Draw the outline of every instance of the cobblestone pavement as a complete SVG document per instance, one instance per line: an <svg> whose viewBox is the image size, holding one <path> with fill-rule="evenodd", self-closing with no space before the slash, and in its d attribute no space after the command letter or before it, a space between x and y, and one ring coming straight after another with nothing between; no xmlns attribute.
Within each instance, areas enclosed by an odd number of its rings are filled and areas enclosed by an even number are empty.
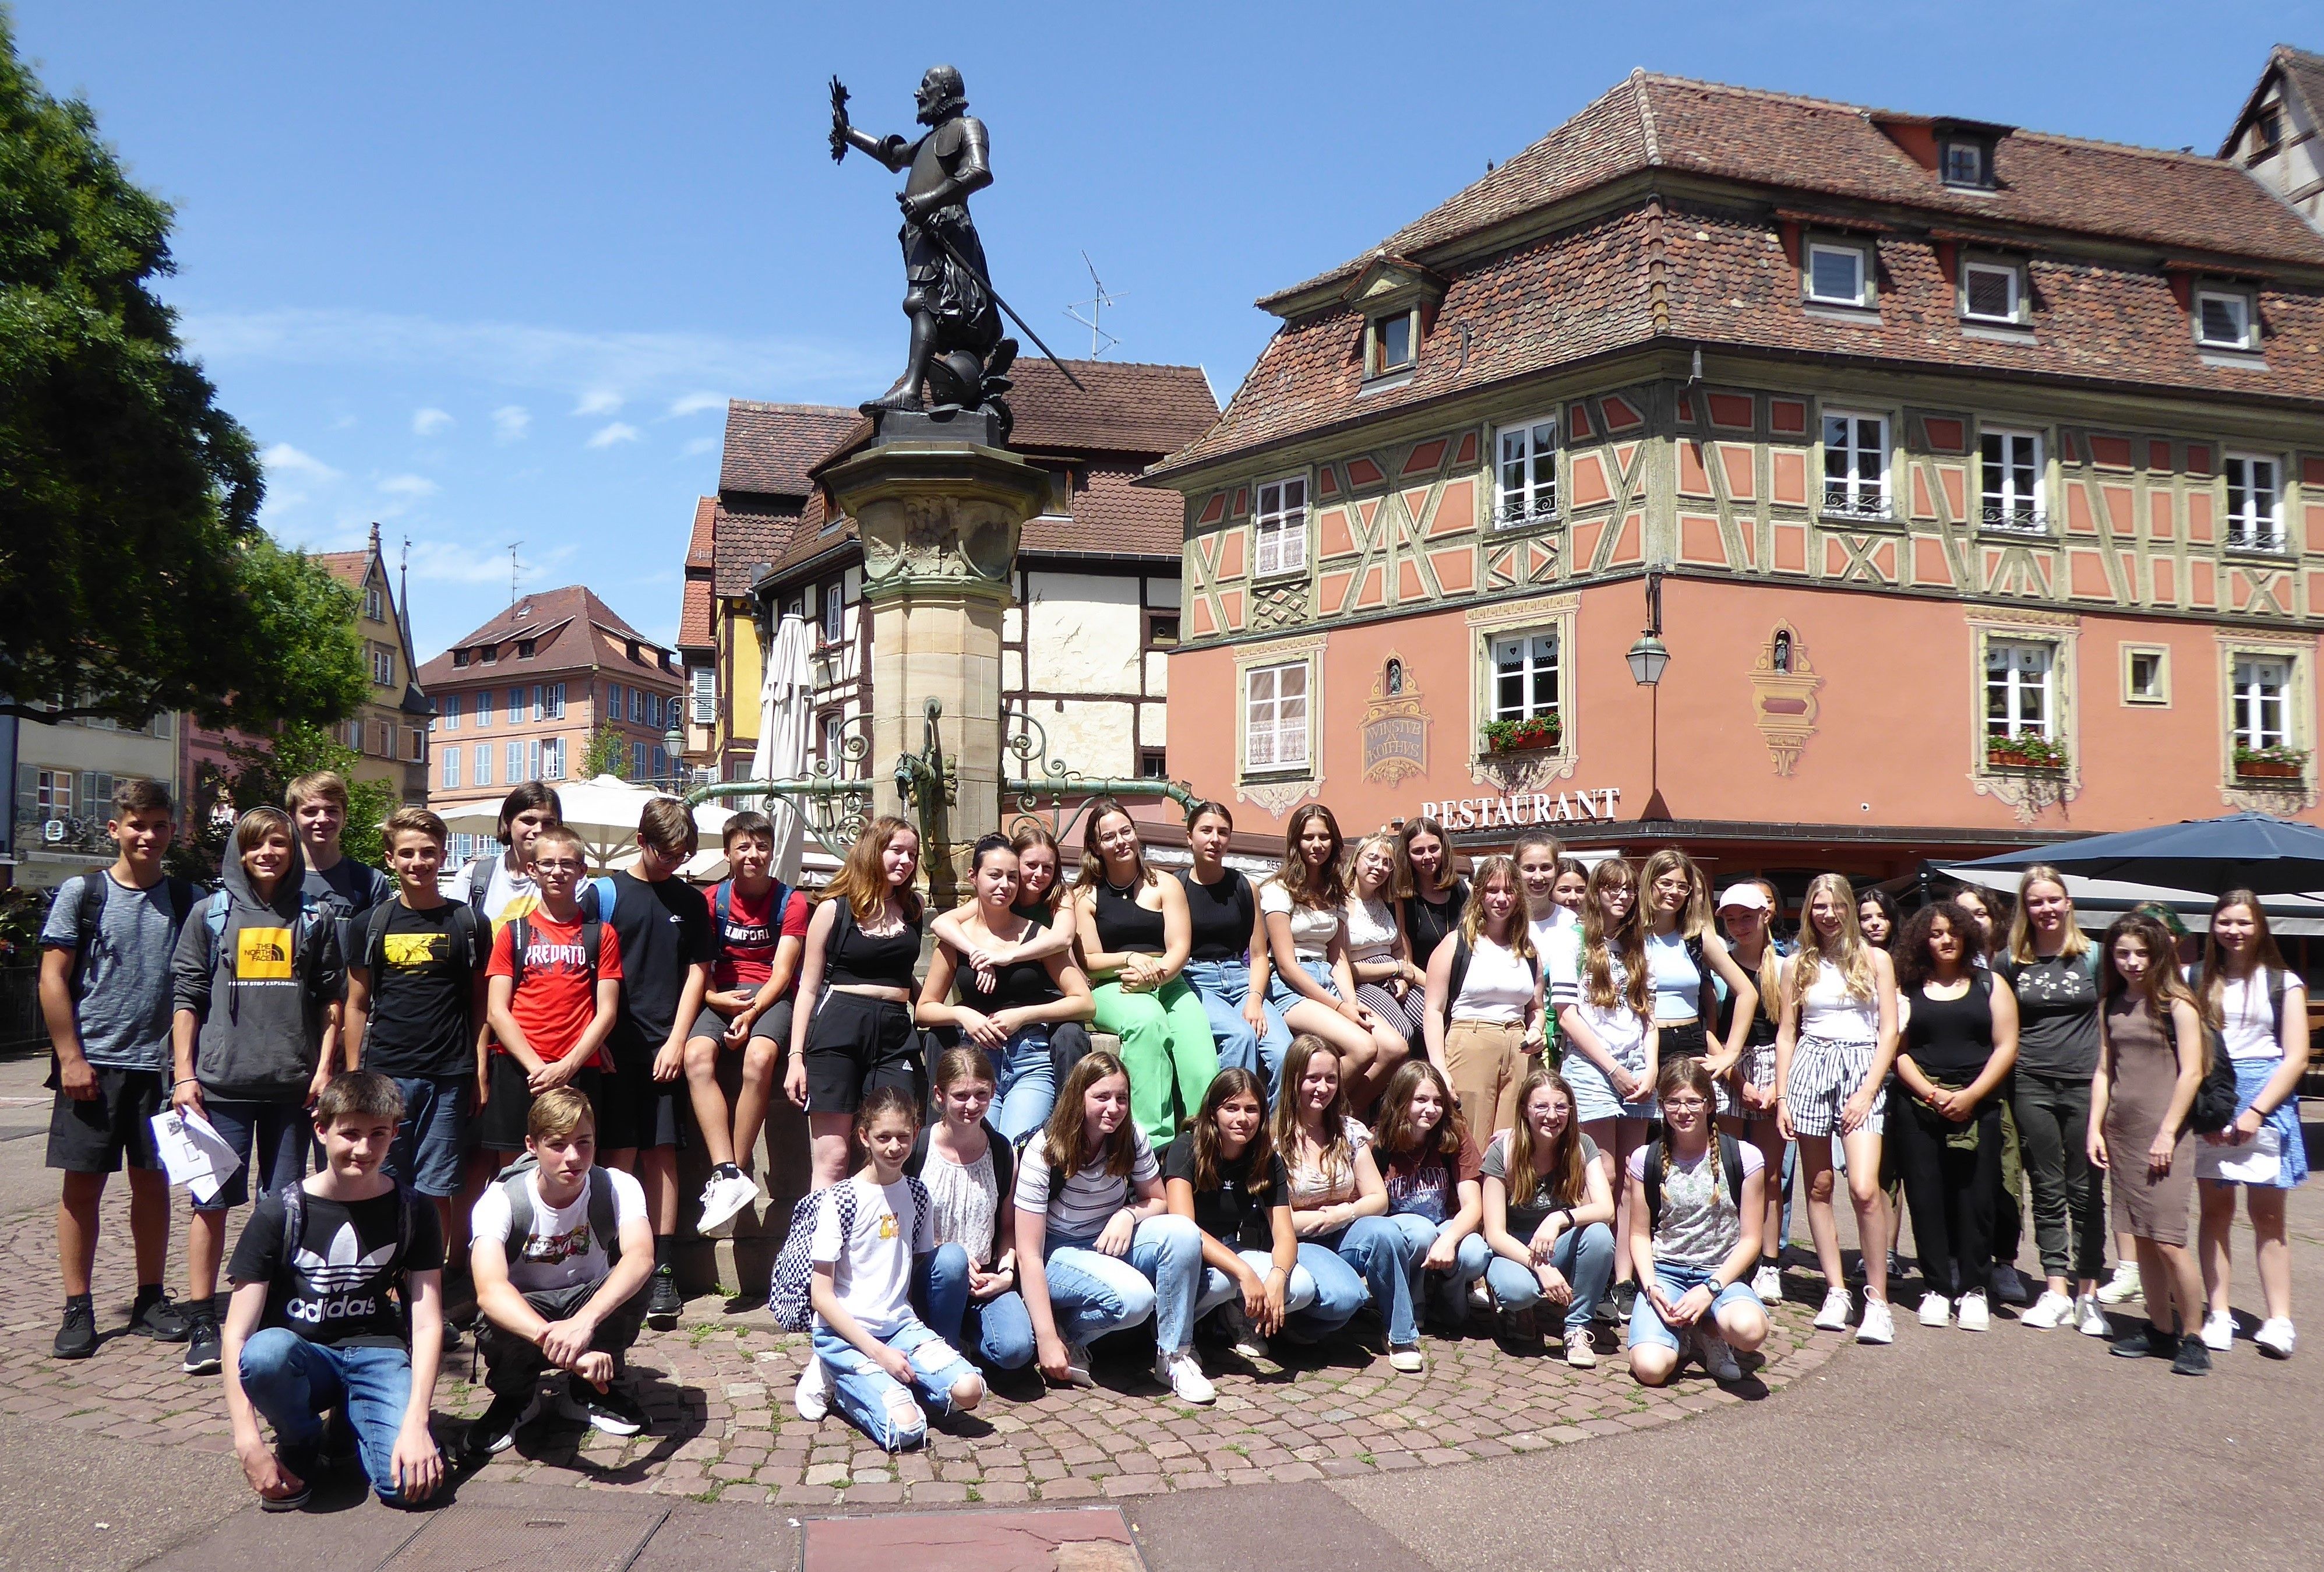
<svg viewBox="0 0 2324 1572"><path fill-rule="evenodd" d="M1783 1306L1761 1361L1745 1360L1746 1380L1726 1390L1694 1373L1657 1392L1635 1386L1611 1334L1600 1332L1599 1368L1575 1372L1554 1353L1513 1351L1483 1336L1425 1340L1431 1368L1421 1377L1396 1374L1378 1354L1333 1339L1281 1372L1251 1370L1222 1354L1209 1360L1219 1399L1208 1409L1178 1404L1149 1377L1150 1345L1101 1351L1097 1392L1042 1391L1038 1379L1005 1378L978 1413L937 1431L919 1452L889 1456L835 1416L810 1426L789 1407L807 1339L776 1331L762 1307L729 1313L716 1298L696 1298L675 1330L646 1333L632 1354L632 1382L654 1421L648 1433L624 1440L552 1419L534 1420L480 1477L795 1506L927 1505L1120 1497L1230 1485L1361 1476L1509 1456L1658 1426L1716 1406L1754 1401L1828 1360L1846 1334L1811 1331L1805 1306ZM95 1290L102 1346L88 1362L62 1363L48 1355L60 1308L51 1217L37 1212L17 1219L0 1254L0 1410L131 1441L228 1452L232 1444L217 1380L180 1373L180 1350L120 1335L133 1291L124 1185L109 1186ZM448 1355L436 1394L438 1437L451 1438L485 1403L465 1338ZM183 1283L181 1211L168 1281Z"/></svg>

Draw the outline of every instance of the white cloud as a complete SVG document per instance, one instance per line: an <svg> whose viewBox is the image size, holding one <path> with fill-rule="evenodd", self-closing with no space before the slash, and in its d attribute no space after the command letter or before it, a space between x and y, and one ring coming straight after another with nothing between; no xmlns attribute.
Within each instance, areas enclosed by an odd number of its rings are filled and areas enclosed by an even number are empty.
<svg viewBox="0 0 2324 1572"><path fill-rule="evenodd" d="M719 447L719 439L705 436L689 440L681 450L681 457L696 457L713 451Z"/></svg>
<svg viewBox="0 0 2324 1572"><path fill-rule="evenodd" d="M604 448L618 443L636 440L640 434L636 428L624 422L614 421L598 430L588 439L587 446L592 448Z"/></svg>
<svg viewBox="0 0 2324 1572"><path fill-rule="evenodd" d="M454 417L441 409L428 407L417 411L412 417L411 429L415 435L423 438L431 437L455 424Z"/></svg>
<svg viewBox="0 0 2324 1572"><path fill-rule="evenodd" d="M492 416L495 430L495 440L503 444L521 439L525 436L530 419L529 411L521 406L511 404L493 410Z"/></svg>
<svg viewBox="0 0 2324 1572"><path fill-rule="evenodd" d="M582 395L574 411L576 416L590 416L612 413L620 409L625 401L619 393L610 389L602 387L589 390Z"/></svg>
<svg viewBox="0 0 2324 1572"><path fill-rule="evenodd" d="M476 548L456 542L430 540L414 540L410 545L410 573L416 579L462 584L505 586L509 582L510 564L507 549ZM536 580L541 570L558 566L578 548L570 544L536 552L519 549L520 581Z"/></svg>
<svg viewBox="0 0 2324 1572"><path fill-rule="evenodd" d="M341 478L341 472L286 441L266 448L260 455L262 464L271 475L278 472L317 483L327 483Z"/></svg>
<svg viewBox="0 0 2324 1572"><path fill-rule="evenodd" d="M723 395L703 392L696 392L679 397L669 405L668 418L681 418L706 411L724 408L728 401Z"/></svg>
<svg viewBox="0 0 2324 1572"><path fill-rule="evenodd" d="M424 476L411 474L402 474L389 476L378 482L378 489L383 493L395 496L417 499L435 495L439 489L436 482Z"/></svg>

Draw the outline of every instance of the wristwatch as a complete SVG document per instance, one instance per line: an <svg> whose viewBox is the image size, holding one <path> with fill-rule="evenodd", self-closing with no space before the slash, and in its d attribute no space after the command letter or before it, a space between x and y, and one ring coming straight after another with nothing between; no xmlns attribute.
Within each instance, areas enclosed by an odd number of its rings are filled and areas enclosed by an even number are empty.
<svg viewBox="0 0 2324 1572"><path fill-rule="evenodd" d="M1705 1286L1711 1291L1714 1300L1729 1286L1715 1274L1705 1279Z"/></svg>

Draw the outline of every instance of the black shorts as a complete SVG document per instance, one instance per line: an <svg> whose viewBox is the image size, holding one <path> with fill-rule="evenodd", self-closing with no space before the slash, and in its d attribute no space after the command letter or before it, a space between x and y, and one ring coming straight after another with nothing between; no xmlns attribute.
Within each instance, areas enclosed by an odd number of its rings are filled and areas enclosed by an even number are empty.
<svg viewBox="0 0 2324 1572"><path fill-rule="evenodd" d="M626 1058L616 1050L614 1069L604 1075L593 1097L597 1113L597 1142L600 1151L680 1145L680 1100L691 1101L683 1073L664 1083L654 1079L650 1071L655 1051L648 1050Z"/></svg>
<svg viewBox="0 0 2324 1572"><path fill-rule="evenodd" d="M919 1039L908 1003L825 989L809 1027L805 1053L809 1114L854 1114L870 1090L892 1085L926 1101L926 1071Z"/></svg>
<svg viewBox="0 0 2324 1572"><path fill-rule="evenodd" d="M468 1123L475 1145L493 1151L515 1152L524 1151L529 1114L533 1100L527 1072L514 1057L496 1050L490 1055L489 1096L484 1105ZM601 1133L604 1116L601 1089L602 1072L592 1068L580 1070L569 1084L589 1096L600 1125L599 1145L606 1144Z"/></svg>
<svg viewBox="0 0 2324 1572"><path fill-rule="evenodd" d="M1698 1020L1689 1022L1662 1025L1658 1029L1657 1064L1669 1064L1681 1058L1707 1058L1711 1048L1704 1024Z"/></svg>
<svg viewBox="0 0 2324 1572"><path fill-rule="evenodd" d="M72 1099L60 1089L56 1090L47 1145L46 1167L69 1172L108 1174L121 1170L124 1157L130 1169L152 1170L162 1169L149 1121L170 1107L169 1089L161 1071L93 1067L97 1096L87 1101ZM47 1085L53 1088L60 1085L54 1061Z"/></svg>

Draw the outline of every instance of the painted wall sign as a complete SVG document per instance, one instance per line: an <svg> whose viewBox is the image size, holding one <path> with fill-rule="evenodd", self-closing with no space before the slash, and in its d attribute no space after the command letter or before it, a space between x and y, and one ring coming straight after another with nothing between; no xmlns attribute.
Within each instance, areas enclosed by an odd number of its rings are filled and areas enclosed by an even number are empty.
<svg viewBox="0 0 2324 1572"><path fill-rule="evenodd" d="M1435 818L1449 831L1580 822L1613 822L1621 792L1615 787L1545 793L1515 793L1495 797L1424 801L1420 806L1421 816Z"/></svg>
<svg viewBox="0 0 2324 1572"><path fill-rule="evenodd" d="M1400 656L1390 654L1377 677L1360 726L1363 763L1362 778L1392 787L1408 777L1426 774L1428 717L1419 692Z"/></svg>

